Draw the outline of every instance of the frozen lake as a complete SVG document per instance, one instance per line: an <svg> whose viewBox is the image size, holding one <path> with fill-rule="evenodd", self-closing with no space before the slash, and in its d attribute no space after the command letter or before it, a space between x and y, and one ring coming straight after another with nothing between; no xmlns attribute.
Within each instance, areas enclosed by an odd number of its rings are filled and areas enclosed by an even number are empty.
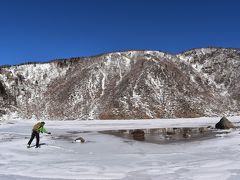
<svg viewBox="0 0 240 180"><path fill-rule="evenodd" d="M41 143L46 143L39 148L34 148L27 149L26 145L30 137L32 127L36 121L16 120L0 122L0 180L12 180L67 179L138 179L142 180L153 179L185 179L201 179L236 180L240 179L240 133L239 129L224 131L218 131L214 134L207 135L206 138L182 139L168 143L156 143L156 139L153 141L138 141L131 138L109 133L103 133L99 131L118 130L146 129L159 128L190 128L214 126L221 118L198 118L196 119L145 120L109 121L46 121L45 127L53 133L50 136L45 134L41 135ZM76 143L74 139L81 136L86 140L86 143ZM240 117L231 117L228 119L238 125L240 120ZM158 135L152 137L155 139Z"/></svg>

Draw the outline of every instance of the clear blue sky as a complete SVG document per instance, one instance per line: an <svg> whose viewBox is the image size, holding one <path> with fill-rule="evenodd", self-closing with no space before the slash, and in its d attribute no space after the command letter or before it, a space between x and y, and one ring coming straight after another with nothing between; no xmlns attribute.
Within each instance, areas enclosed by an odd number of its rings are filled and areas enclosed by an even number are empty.
<svg viewBox="0 0 240 180"><path fill-rule="evenodd" d="M240 1L236 0L127 0L0 0L0 65L5 64L14 64L23 63L29 61L45 61L58 58L62 58L94 55L107 52L137 49L159 50L172 53L176 53L193 48L213 46L222 47L240 47Z"/></svg>

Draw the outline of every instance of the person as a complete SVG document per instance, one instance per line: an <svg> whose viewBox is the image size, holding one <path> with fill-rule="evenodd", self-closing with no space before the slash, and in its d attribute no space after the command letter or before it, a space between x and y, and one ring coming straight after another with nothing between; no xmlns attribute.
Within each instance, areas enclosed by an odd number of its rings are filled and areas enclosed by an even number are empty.
<svg viewBox="0 0 240 180"><path fill-rule="evenodd" d="M36 148L38 148L41 146L39 145L40 139L39 134L40 132L43 133L51 134L51 132L49 132L44 128L45 122L40 122L36 124L33 126L31 137L28 143L27 147L30 148L30 146L34 138L36 137Z"/></svg>

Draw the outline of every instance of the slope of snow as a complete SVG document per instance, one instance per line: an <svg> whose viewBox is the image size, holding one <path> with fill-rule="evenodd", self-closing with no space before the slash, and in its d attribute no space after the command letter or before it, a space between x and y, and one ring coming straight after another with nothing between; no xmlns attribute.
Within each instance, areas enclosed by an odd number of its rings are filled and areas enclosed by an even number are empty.
<svg viewBox="0 0 240 180"><path fill-rule="evenodd" d="M41 135L41 142L47 144L38 149L33 148L27 149L26 145L30 135L32 126L36 121L25 121L19 120L4 122L0 122L0 147L1 151L0 158L0 180L18 179L22 180L57 179L157 179L200 179L217 179L221 180L228 179L240 179L240 150L239 141L240 135L238 129L229 131L230 133L226 134L202 141L198 140L185 142L179 142L168 144L155 144L127 139L97 132L103 130L129 129L144 128L181 127L192 127L213 126L220 118L198 118L196 119L171 119L151 120L99 121L95 120L91 121L46 121L46 127L53 135ZM73 143L74 136L81 136L86 139L86 143ZM240 117L232 117L228 119L238 125Z"/></svg>

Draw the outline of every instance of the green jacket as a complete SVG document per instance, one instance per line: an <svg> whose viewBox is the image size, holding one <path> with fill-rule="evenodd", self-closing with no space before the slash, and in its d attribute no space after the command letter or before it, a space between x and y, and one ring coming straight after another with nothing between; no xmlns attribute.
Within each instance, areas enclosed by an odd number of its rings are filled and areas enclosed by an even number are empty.
<svg viewBox="0 0 240 180"><path fill-rule="evenodd" d="M37 132L40 133L40 132L43 133L48 133L48 132L43 126L40 122L34 125L32 130Z"/></svg>
<svg viewBox="0 0 240 180"><path fill-rule="evenodd" d="M48 131L43 127L42 127L38 129L38 132L44 133L48 133Z"/></svg>

